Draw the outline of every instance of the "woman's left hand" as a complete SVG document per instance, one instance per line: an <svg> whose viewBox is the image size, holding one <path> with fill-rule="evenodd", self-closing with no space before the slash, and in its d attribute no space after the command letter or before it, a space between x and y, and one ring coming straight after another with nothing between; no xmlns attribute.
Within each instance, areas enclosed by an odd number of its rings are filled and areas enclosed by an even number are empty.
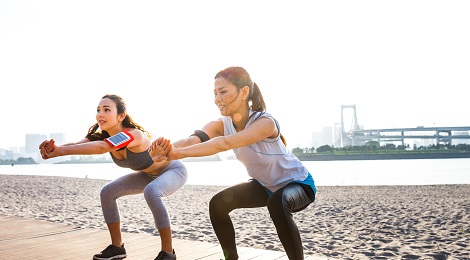
<svg viewBox="0 0 470 260"><path fill-rule="evenodd" d="M154 162L160 162L168 159L167 156L172 147L172 145L169 140L162 137L160 137L153 141L149 149L149 153L152 158Z"/></svg>
<svg viewBox="0 0 470 260"><path fill-rule="evenodd" d="M57 147L55 144L55 142L52 138L50 141L47 140L40 144L39 148L40 150L41 156L44 160L55 157L56 156L54 152L56 151Z"/></svg>

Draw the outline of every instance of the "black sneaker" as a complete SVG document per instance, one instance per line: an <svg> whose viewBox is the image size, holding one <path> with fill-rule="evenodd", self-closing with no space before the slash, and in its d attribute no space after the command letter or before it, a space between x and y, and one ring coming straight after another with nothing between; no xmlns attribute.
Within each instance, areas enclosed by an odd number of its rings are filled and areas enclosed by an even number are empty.
<svg viewBox="0 0 470 260"><path fill-rule="evenodd" d="M98 254L94 255L93 260L106 260L119 259L123 259L127 257L126 251L123 243L121 247L118 247L112 244Z"/></svg>
<svg viewBox="0 0 470 260"><path fill-rule="evenodd" d="M160 251L156 258L153 260L176 260L176 256L174 248L173 250L173 254L170 254L164 251Z"/></svg>

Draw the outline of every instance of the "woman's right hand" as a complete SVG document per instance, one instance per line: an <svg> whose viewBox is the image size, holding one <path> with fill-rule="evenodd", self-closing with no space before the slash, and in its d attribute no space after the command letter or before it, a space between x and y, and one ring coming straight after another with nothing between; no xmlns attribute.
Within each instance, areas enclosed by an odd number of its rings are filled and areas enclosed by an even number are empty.
<svg viewBox="0 0 470 260"><path fill-rule="evenodd" d="M160 137L153 141L150 147L149 148L149 153L152 158L154 162L160 162L166 160L168 160L167 156L170 151L172 147L172 145L169 140L162 137Z"/></svg>
<svg viewBox="0 0 470 260"><path fill-rule="evenodd" d="M57 151L57 145L56 147L55 142L52 138L51 140L46 140L42 142L39 146L40 152L43 159L47 159L52 158L57 156L53 153Z"/></svg>

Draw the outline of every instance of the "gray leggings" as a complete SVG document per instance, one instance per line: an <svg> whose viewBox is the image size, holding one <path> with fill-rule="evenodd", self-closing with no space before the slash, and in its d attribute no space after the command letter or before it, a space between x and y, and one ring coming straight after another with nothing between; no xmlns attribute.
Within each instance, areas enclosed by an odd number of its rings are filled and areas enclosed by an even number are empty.
<svg viewBox="0 0 470 260"><path fill-rule="evenodd" d="M120 217L117 199L123 196L143 193L146 201L152 212L157 229L161 229L170 227L170 220L168 212L161 198L172 194L182 187L186 183L187 177L187 170L181 161L171 161L169 165L164 169L160 175L156 176L151 175L141 172L136 172L125 175L114 180L102 187L100 194L101 204L105 221L108 224L120 221Z"/></svg>

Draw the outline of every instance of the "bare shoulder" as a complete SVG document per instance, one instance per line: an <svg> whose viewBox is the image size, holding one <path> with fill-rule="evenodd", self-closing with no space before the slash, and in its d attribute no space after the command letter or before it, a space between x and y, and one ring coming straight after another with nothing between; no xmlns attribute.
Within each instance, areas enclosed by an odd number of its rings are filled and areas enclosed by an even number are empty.
<svg viewBox="0 0 470 260"><path fill-rule="evenodd" d="M266 120L274 124L275 124L275 121L273 117L268 115L263 115L256 120L255 119L255 123L257 120Z"/></svg>
<svg viewBox="0 0 470 260"><path fill-rule="evenodd" d="M136 147L143 147L143 149L147 149L150 145L151 141L149 137L139 129L129 129L129 133L133 136L134 140L128 145L128 148L135 147L139 150L142 150Z"/></svg>
<svg viewBox="0 0 470 260"><path fill-rule="evenodd" d="M213 121L211 121L204 126L201 130L205 132L211 138L212 138L225 135L224 134L224 127L223 122L221 118L218 119Z"/></svg>
<svg viewBox="0 0 470 260"><path fill-rule="evenodd" d="M270 116L261 116L261 117L255 120L251 125L246 128L247 131L252 132L256 132L260 134L262 136L269 138L275 138L278 134L278 129L276 126L275 119Z"/></svg>
<svg viewBox="0 0 470 260"><path fill-rule="evenodd" d="M255 124L259 125L261 124L266 127L275 127L276 125L274 118L270 116L261 116L252 123L252 125L256 125Z"/></svg>

